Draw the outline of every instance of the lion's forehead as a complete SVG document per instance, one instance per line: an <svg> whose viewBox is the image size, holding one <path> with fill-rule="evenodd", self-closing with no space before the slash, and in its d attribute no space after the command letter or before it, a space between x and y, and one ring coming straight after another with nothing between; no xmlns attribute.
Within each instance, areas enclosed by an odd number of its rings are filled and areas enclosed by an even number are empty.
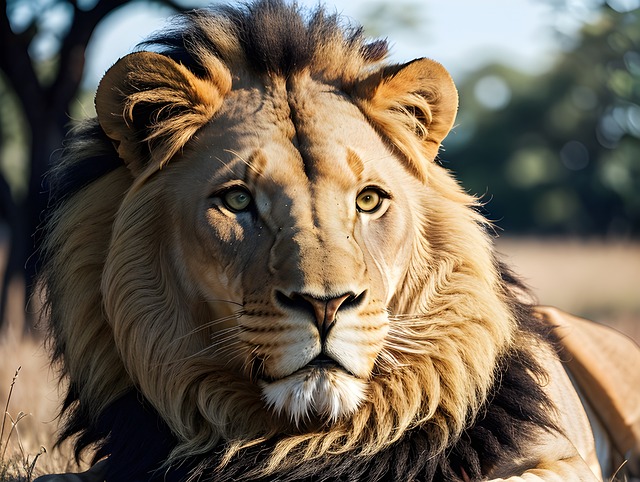
<svg viewBox="0 0 640 482"><path fill-rule="evenodd" d="M194 150L222 161L216 166L221 177L233 175L241 179L248 179L269 194L287 192L299 198L306 187L314 195L327 192L329 185L347 191L358 189L360 183L386 175L381 168L382 161L388 162L392 156L385 144L360 111L345 94L328 85L308 79L288 84L234 91L229 95L221 112L198 136L199 147Z"/></svg>

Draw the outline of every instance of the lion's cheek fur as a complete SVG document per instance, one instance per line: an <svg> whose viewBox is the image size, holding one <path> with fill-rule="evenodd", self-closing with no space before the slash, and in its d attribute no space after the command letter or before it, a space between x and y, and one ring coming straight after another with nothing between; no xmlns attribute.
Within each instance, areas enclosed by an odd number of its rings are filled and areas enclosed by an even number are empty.
<svg viewBox="0 0 640 482"><path fill-rule="evenodd" d="M187 293L175 277L167 274L175 272L162 227L153 221L163 210L163 203L158 201L158 188L162 185L155 179L134 192L130 192L116 216L110 250L105 263L102 286L105 311L113 330L115 343L128 374L138 388L168 423L174 433L188 441L187 447L202 444L209 446L215 445L229 420L221 420L211 408L209 390L221 393L220 386L237 387L238 380L220 369L220 365L202 358L191 357L206 347L206 331L197 331L198 324L209 316L207 304L193 300L193 293ZM200 407L198 420L211 419L209 424L197 423L201 428L195 428L192 407ZM153 206L159 213L153 216L139 206ZM245 413L254 413L246 407L247 395L243 395ZM258 394L250 405L260 400ZM142 251L138 246L147 246ZM243 391L250 393L247 386Z"/></svg>
<svg viewBox="0 0 640 482"><path fill-rule="evenodd" d="M397 292L403 291L406 287L402 284L408 269L413 249L415 229L411 221L412 216L405 216L406 213L397 213L398 206L392 205L384 218L371 222L365 222L358 226L355 235L358 243L362 250L371 284L376 285L376 293L381 299L385 306L389 306L392 299ZM404 181L411 183L411 179L401 179L400 182Z"/></svg>

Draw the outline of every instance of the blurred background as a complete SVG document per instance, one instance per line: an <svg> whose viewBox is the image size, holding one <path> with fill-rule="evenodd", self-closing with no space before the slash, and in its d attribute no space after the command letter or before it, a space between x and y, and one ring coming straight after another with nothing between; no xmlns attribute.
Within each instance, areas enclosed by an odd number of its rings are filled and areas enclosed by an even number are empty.
<svg viewBox="0 0 640 482"><path fill-rule="evenodd" d="M616 327L640 342L640 0L418 0L336 0L325 5L364 25L367 35L387 37L392 45L392 61L402 62L425 56L441 62L452 74L460 91L460 109L456 126L445 141L440 161L458 177L466 190L482 198L486 216L495 222L497 248L531 287L542 304L551 304ZM210 1L156 0L2 0L0 19L0 312L0 393L7 387L17 366L23 364L23 378L46 371L47 362L33 338L38 302L28 303L37 262L33 249L46 200L42 187L42 176L55 159L70 121L94 115L93 94L104 71L179 10L205 6ZM50 385L41 385L49 401L56 398ZM317 1L301 0L300 5L315 6Z"/></svg>

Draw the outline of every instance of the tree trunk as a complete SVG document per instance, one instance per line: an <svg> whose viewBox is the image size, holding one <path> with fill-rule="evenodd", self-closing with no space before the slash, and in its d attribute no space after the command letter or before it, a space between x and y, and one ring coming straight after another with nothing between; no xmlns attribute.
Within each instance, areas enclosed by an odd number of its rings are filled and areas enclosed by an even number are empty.
<svg viewBox="0 0 640 482"><path fill-rule="evenodd" d="M36 32L38 18L34 18L34 25L18 35L12 31L7 14L7 0L0 0L0 68L5 75L9 85L14 90L26 117L31 136L30 145L30 170L27 197L18 206L11 198L1 199L11 231L10 250L0 297L0 327L2 327L6 313L8 288L11 282L19 277L25 280L27 305L34 290L35 275L39 266L39 250L42 233L42 214L46 208L48 199L43 186L44 175L55 160L55 153L61 148L68 119L69 108L78 91L85 62L85 49L96 26L103 18L115 9L125 4L130 0L100 0L89 10L79 9L75 2L71 2L74 8L73 20L69 29L63 39L58 58L57 72L51 85L43 85L36 74L28 50ZM31 330L38 314L27 310L27 321L25 330ZM185 9L170 0L154 0L177 10Z"/></svg>

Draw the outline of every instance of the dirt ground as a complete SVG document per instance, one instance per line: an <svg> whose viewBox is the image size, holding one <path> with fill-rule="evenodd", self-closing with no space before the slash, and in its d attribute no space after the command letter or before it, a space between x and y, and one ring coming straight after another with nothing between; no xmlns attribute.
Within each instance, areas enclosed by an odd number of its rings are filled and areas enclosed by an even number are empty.
<svg viewBox="0 0 640 482"><path fill-rule="evenodd" d="M517 272L533 291L540 304L555 306L569 312L613 327L626 334L640 344L640 242L605 242L600 240L513 238L500 238L497 242L497 250L505 261Z"/></svg>
<svg viewBox="0 0 640 482"><path fill-rule="evenodd" d="M497 242L497 248L503 257L533 290L541 304L553 305L576 314L613 326L640 343L640 242L607 242L592 240L552 240L501 238ZM59 401L55 373L49 366L45 352L40 342L30 338L25 340L21 336L21 290L17 287L11 287L15 304L11 308L11 326L0 337L0 404L4 405L16 370L20 366L20 371L14 386L8 412L15 421L23 411L27 416L20 420L6 447L6 456L0 459L18 461L14 470L24 474L25 470L19 466L26 460L30 463L43 446L47 451L37 459L35 473L75 470L69 446L57 451L52 450L56 423L56 412ZM4 451L11 423L7 419L0 449ZM3 478L0 470L0 482L30 479Z"/></svg>

